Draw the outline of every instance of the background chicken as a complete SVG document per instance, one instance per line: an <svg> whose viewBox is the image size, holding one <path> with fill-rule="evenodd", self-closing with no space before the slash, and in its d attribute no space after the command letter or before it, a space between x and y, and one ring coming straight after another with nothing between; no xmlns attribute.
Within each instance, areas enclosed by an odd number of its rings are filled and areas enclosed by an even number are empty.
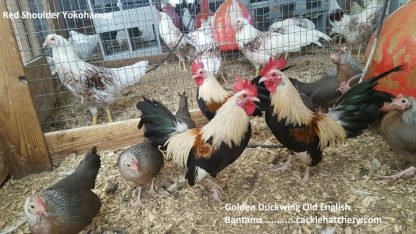
<svg viewBox="0 0 416 234"><path fill-rule="evenodd" d="M181 93L178 94L180 98L179 105L175 115L177 120L179 120L183 122L187 125L189 129L197 127L196 126L196 125L194 121L193 121L189 111L188 104L188 97L185 91L181 94Z"/></svg>
<svg viewBox="0 0 416 234"><path fill-rule="evenodd" d="M185 59L192 54L192 47L190 43L189 37L185 34L181 41L182 33L174 24L172 20L169 15L164 12L160 12L160 20L159 29L160 35L162 39L169 48L174 51L175 55L179 58L179 64L183 64L183 68L186 72ZM175 48L176 45L176 50Z"/></svg>
<svg viewBox="0 0 416 234"><path fill-rule="evenodd" d="M400 70L399 66L376 77L357 85L341 97L336 103L335 107L331 109L327 116L309 110L303 103L299 94L286 75L277 69L265 65L266 71L262 71L263 75L259 82L265 82L265 86L270 91L271 105L267 110L265 116L267 125L278 140L293 153L289 157L286 163L282 167L273 170L280 172L288 170L295 155L308 165L302 182L308 182L311 166L316 166L322 159L322 150L326 147L342 142L348 137L353 137L359 134L378 118L382 115L379 110L384 104L392 99L390 94L374 90L378 80L393 72Z"/></svg>
<svg viewBox="0 0 416 234"><path fill-rule="evenodd" d="M47 36L43 45L45 47L49 46L52 47L53 59L60 80L70 92L76 96L81 98L89 108L93 116L93 124L96 124L97 118L97 107L101 107L106 109L109 121L112 121L110 110L110 106L115 100L117 95L125 88L138 82L145 73L149 61L141 61L130 66L126 66L121 68L105 68L96 66L88 63L78 58L73 48L66 39L59 35L51 34Z"/></svg>
<svg viewBox="0 0 416 234"><path fill-rule="evenodd" d="M199 61L203 63L205 69L212 74L217 78L221 75L224 82L226 81L222 72L222 58L219 50L214 42L211 37L208 37L203 31L198 29L198 30L192 32L188 34L188 35L195 46L196 51L196 55L195 60Z"/></svg>
<svg viewBox="0 0 416 234"><path fill-rule="evenodd" d="M250 84L249 80L240 80L233 85L234 95L230 97L226 103L218 110L216 115L209 123L204 126L199 128L189 129L180 121L178 121L168 109L158 102L145 99L137 105L138 109L142 111L142 117L139 124L139 127L145 126L145 137L149 137L154 142L160 145L167 145L166 153L168 158L173 158L173 162L177 165L187 168L186 178L191 186L201 181L206 181L213 193L213 198L219 201L221 197L222 188L215 182L214 177L221 171L236 160L244 150L249 141L251 133L250 116L254 111L256 107L254 101L258 101L256 88Z"/></svg>
<svg viewBox="0 0 416 234"><path fill-rule="evenodd" d="M94 51L97 47L100 41L100 37L99 34L87 35L71 30L70 33L69 31L70 36L68 40L71 44L75 50L78 57L84 60L90 59L92 56Z"/></svg>
<svg viewBox="0 0 416 234"><path fill-rule="evenodd" d="M182 8L182 22L184 29L185 32L193 31L194 29L195 21L192 17L188 8L184 7L186 8Z"/></svg>
<svg viewBox="0 0 416 234"><path fill-rule="evenodd" d="M143 142L128 148L121 153L118 159L118 166L121 176L125 179L134 183L138 188L138 192L137 199L135 204L139 209L142 205L141 198L141 188L151 182L149 192L154 193L154 179L161 169L164 163L163 155L159 150L157 146L154 146L150 140L145 138Z"/></svg>
<svg viewBox="0 0 416 234"><path fill-rule="evenodd" d="M313 43L320 45L319 39L322 38L328 41L331 40L328 36L321 32L316 30L308 30L294 25L290 27L270 31L266 32L262 32L256 29L243 17L239 17L237 20L237 30L236 35L238 47L247 59L253 64L256 69L256 77L261 66L267 63L270 57L274 57L291 52L298 52L303 47Z"/></svg>
<svg viewBox="0 0 416 234"><path fill-rule="evenodd" d="M290 27L295 26L301 27L306 29L315 30L315 24L311 21L305 18L300 17L296 17L294 18L290 18L283 20L277 21L270 25L269 30L269 31L273 30L277 30L277 29Z"/></svg>
<svg viewBox="0 0 416 234"><path fill-rule="evenodd" d="M406 97L398 95L392 103L397 106L396 110L389 112L383 117L380 128L381 130L381 134L389 146L395 151L403 156L414 165L416 165L416 98L412 97ZM416 176L416 168L412 165L411 167L401 172L391 176L386 176L383 178L394 179L398 179L402 177Z"/></svg>
<svg viewBox="0 0 416 234"><path fill-rule="evenodd" d="M339 6L336 0L332 0L328 2L330 2L329 11L330 12L329 21L332 27L331 30L331 34L338 34L345 38L345 39L349 45L357 45L358 49L357 56L359 57L361 52L361 48L367 44L376 27L378 18L381 13L383 2L382 0L369 0L370 2L366 8L364 8L362 12L356 14L350 15L345 13L343 9Z"/></svg>
<svg viewBox="0 0 416 234"><path fill-rule="evenodd" d="M24 206L24 211L31 233L79 233L86 227L99 212L101 207L101 203L100 199L95 193L91 191L95 186L95 182L101 163L100 156L97 154L95 146L91 151L87 153L74 172L70 175L40 193L29 196L26 200Z"/></svg>
<svg viewBox="0 0 416 234"><path fill-rule="evenodd" d="M193 61L192 66L192 77L198 87L196 96L198 105L203 115L209 120L213 119L217 111L229 98L232 95L222 87L213 74L207 70L202 62L198 61Z"/></svg>

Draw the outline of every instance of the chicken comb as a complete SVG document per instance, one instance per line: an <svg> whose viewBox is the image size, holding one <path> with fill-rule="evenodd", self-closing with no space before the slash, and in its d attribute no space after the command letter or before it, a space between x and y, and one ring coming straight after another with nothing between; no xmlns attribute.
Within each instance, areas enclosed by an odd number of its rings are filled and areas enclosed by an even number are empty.
<svg viewBox="0 0 416 234"><path fill-rule="evenodd" d="M264 76L272 69L276 69L280 70L286 67L287 61L284 57L278 58L277 59L275 58L270 57L269 60L269 62L265 65L264 66L260 73L260 76Z"/></svg>
<svg viewBox="0 0 416 234"><path fill-rule="evenodd" d="M198 60L194 60L192 63L192 71L191 69L192 75L193 75L197 73L199 69L204 68L204 66L202 62Z"/></svg>
<svg viewBox="0 0 416 234"><path fill-rule="evenodd" d="M243 90L247 90L252 96L257 96L258 92L256 86L251 84L251 83L252 82L247 79L243 79L239 76L237 74L236 79L236 80L233 85L233 90L234 92L238 92Z"/></svg>

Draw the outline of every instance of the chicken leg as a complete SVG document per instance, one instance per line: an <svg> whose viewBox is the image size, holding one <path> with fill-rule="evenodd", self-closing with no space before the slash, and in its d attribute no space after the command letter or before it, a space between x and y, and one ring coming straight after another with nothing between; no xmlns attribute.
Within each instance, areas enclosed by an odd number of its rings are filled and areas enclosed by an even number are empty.
<svg viewBox="0 0 416 234"><path fill-rule="evenodd" d="M93 114L93 121L92 119L93 125L95 125L97 124L97 114Z"/></svg>
<svg viewBox="0 0 416 234"><path fill-rule="evenodd" d="M203 179L207 182L207 185L211 188L212 194L213 199L218 202L222 202L222 199L221 201L223 191L221 187L217 184L213 178L209 176L208 176Z"/></svg>
<svg viewBox="0 0 416 234"><path fill-rule="evenodd" d="M151 183L148 193L153 194L155 194L156 193L154 189L154 184L155 178L153 178L151 182Z"/></svg>
<svg viewBox="0 0 416 234"><path fill-rule="evenodd" d="M301 179L301 183L305 184L309 181L310 177L310 173L311 167L309 166L307 166L305 172L305 174L302 180Z"/></svg>
<svg viewBox="0 0 416 234"><path fill-rule="evenodd" d="M285 59L289 58L288 57L288 52L286 52L285 55Z"/></svg>
<svg viewBox="0 0 416 234"><path fill-rule="evenodd" d="M416 176L416 168L413 166L412 166L407 169L403 171L393 175L389 176L384 176L378 177L382 179L387 179L396 180L403 177L404 178L408 178Z"/></svg>
<svg viewBox="0 0 416 234"><path fill-rule="evenodd" d="M112 119L111 110L110 112L110 107L106 107L107 117L108 115L108 120L110 123L113 122Z"/></svg>
<svg viewBox="0 0 416 234"><path fill-rule="evenodd" d="M273 172L281 173L286 171L289 170L293 160L294 156L293 154L290 154L288 157L287 161L281 166L277 168L276 167L275 165L271 165L269 168L270 171Z"/></svg>
<svg viewBox="0 0 416 234"><path fill-rule="evenodd" d="M134 204L139 210L142 206L141 199L141 191L142 187L140 187L142 186L138 187L138 191L137 198L136 202Z"/></svg>
<svg viewBox="0 0 416 234"><path fill-rule="evenodd" d="M256 68L255 78L256 77L259 75L260 66L256 66L255 68Z"/></svg>

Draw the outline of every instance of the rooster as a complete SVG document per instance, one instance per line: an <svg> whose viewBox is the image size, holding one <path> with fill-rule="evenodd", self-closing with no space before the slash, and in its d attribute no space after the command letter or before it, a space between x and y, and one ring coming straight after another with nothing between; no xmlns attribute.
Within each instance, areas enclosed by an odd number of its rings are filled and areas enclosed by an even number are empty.
<svg viewBox="0 0 416 234"><path fill-rule="evenodd" d="M381 122L380 131L383 138L392 149L397 152L406 157L406 159L415 165L416 159L416 98L412 97L407 97L399 95L393 100L392 104L395 105L395 109L384 116ZM394 175L389 176L385 176L382 178L391 179L398 179L402 177L410 177L416 175L416 168L412 166L407 169Z"/></svg>
<svg viewBox="0 0 416 234"><path fill-rule="evenodd" d="M240 156L248 144L251 134L250 116L255 110L256 106L254 102L259 100L257 97L257 89L247 80L239 80L234 83L233 88L235 94L228 99L217 112L216 116L205 126L192 129L188 129L187 125L182 122L177 120L171 112L159 102L145 99L137 104L137 107L142 113L138 128L145 127L145 131L144 135L149 138L156 144L166 147L166 152L167 158L173 158L173 162L177 165L182 166L187 168L186 177L188 184L192 186L201 181L206 181L212 192L213 198L219 202L221 199L222 188L216 183L214 179L219 172L232 163Z"/></svg>
<svg viewBox="0 0 416 234"><path fill-rule="evenodd" d="M381 13L383 4L383 0L371 0L367 7L359 13L351 15L345 13L345 12L338 4L336 0L330 0L329 10L330 14L329 18L329 22L332 26L330 34L336 34L340 35L345 38L347 42L351 45L358 45L358 49L357 56L360 58L361 48L367 44L376 27L378 17Z"/></svg>
<svg viewBox="0 0 416 234"><path fill-rule="evenodd" d="M209 120L213 119L217 111L232 95L222 87L215 77L213 73L208 71L205 67L203 62L199 61L193 61L192 66L192 77L198 87L196 96L198 105L203 115Z"/></svg>
<svg viewBox="0 0 416 234"><path fill-rule="evenodd" d="M86 102L93 116L93 124L97 123L97 107L102 107L106 108L109 122L113 122L110 110L110 106L116 99L116 95L120 94L121 90L138 82L145 73L149 61L141 61L132 65L119 68L105 68L96 66L83 61L77 56L75 51L68 41L61 35L51 34L46 37L42 47L52 47L53 59L60 80L70 92L76 96L81 98L82 102Z"/></svg>
<svg viewBox="0 0 416 234"><path fill-rule="evenodd" d="M311 166L315 166L322 160L322 150L327 147L342 142L348 137L354 137L358 135L372 123L381 116L379 109L387 102L391 101L391 95L387 93L374 90L378 80L393 72L399 71L402 67L397 67L385 72L378 76L357 85L345 94L335 103L335 107L329 111L328 115L323 115L309 110L303 103L298 92L285 74L272 66L266 65L260 82L263 82L270 93L271 102L269 107L266 111L265 117L267 125L278 140L294 154L290 155L286 163L273 171L282 172L288 170L294 157L295 156L301 159L307 166L302 182L306 183L309 179Z"/></svg>
<svg viewBox="0 0 416 234"><path fill-rule="evenodd" d="M236 36L238 47L247 59L253 64L256 69L256 77L258 74L260 66L261 66L267 63L270 57L276 57L283 54L300 51L302 47L306 46L312 43L321 46L319 39L322 38L328 41L332 39L322 32L315 30L310 30L293 25L293 27L287 27L266 32L262 32L256 29L243 17L239 17L237 20L237 25Z"/></svg>
<svg viewBox="0 0 416 234"><path fill-rule="evenodd" d="M189 38L186 34L182 36L183 33L176 27L172 20L170 16L164 12L159 12L160 15L159 32L162 39L166 44L170 50L174 50L175 55L178 57L180 66L183 65L183 71L184 69L186 72L185 59L190 57L193 48ZM175 48L176 45L176 50Z"/></svg>

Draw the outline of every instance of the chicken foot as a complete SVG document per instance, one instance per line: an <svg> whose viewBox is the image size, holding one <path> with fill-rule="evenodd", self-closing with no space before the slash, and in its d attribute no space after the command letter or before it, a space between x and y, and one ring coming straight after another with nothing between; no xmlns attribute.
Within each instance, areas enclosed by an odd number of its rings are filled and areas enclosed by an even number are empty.
<svg viewBox="0 0 416 234"><path fill-rule="evenodd" d="M293 160L294 156L293 154L290 154L288 157L287 161L281 166L277 168L275 167L277 166L273 165L269 166L269 170L272 172L281 173L286 171L289 170Z"/></svg>
<svg viewBox="0 0 416 234"><path fill-rule="evenodd" d="M389 176L384 176L378 177L382 179L387 179L396 180L400 178L410 178L416 176L416 167L412 166L407 169L396 174Z"/></svg>
<svg viewBox="0 0 416 234"><path fill-rule="evenodd" d="M311 167L309 166L307 166L305 172L305 174L302 180L301 179L301 183L305 184L309 181L310 177L310 173Z"/></svg>
<svg viewBox="0 0 416 234"><path fill-rule="evenodd" d="M140 187L142 186L138 187L138 193L136 203L135 201L134 206L136 206L139 210L142 206L141 199L141 191L142 187Z"/></svg>
<svg viewBox="0 0 416 234"><path fill-rule="evenodd" d="M110 123L113 122L112 119L111 110L110 112L110 107L106 107L106 109L108 120Z"/></svg>
<svg viewBox="0 0 416 234"><path fill-rule="evenodd" d="M222 189L215 181L212 177L208 176L203 179L207 182L207 184L211 189L213 199L218 202L222 202L222 200L221 200L223 196L224 191Z"/></svg>
<svg viewBox="0 0 416 234"><path fill-rule="evenodd" d="M97 124L97 114L94 114L93 117L93 121L92 119L93 125L95 125Z"/></svg>
<svg viewBox="0 0 416 234"><path fill-rule="evenodd" d="M153 178L151 182L151 183L148 193L151 194L155 194L156 193L154 188L154 184L155 178Z"/></svg>

